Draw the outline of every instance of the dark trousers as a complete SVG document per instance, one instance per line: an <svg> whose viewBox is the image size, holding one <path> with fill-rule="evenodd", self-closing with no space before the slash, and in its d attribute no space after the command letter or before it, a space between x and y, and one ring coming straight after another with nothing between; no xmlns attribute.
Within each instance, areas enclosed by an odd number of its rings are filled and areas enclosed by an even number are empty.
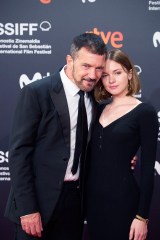
<svg viewBox="0 0 160 240"><path fill-rule="evenodd" d="M16 231L15 240L35 240L39 239L46 240L81 240L82 238L83 226L83 220L81 208L81 202L80 193L78 185L78 181L76 182L64 182L59 200L55 209L53 216L49 222L44 228L43 232L42 233L42 238L39 238L33 237L27 234L22 230L21 226L16 225Z"/></svg>

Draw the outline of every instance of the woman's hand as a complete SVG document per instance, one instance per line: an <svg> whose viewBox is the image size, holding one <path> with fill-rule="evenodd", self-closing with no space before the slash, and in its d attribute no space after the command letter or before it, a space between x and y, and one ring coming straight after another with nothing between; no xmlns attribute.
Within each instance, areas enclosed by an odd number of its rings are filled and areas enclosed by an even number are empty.
<svg viewBox="0 0 160 240"><path fill-rule="evenodd" d="M140 220L136 219L134 219L131 225L130 230L129 236L129 240L144 240L146 239L148 230L147 229L147 223L144 222Z"/></svg>

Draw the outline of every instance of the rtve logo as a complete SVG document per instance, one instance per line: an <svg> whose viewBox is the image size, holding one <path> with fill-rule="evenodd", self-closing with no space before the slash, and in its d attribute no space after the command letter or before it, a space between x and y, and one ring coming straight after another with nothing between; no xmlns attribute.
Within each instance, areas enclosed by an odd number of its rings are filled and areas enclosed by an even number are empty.
<svg viewBox="0 0 160 240"><path fill-rule="evenodd" d="M90 32L98 35L101 36L101 37L106 45L110 42L111 45L115 48L122 48L123 44L122 42L123 40L123 34L121 32L115 31L117 32L112 32L110 31L105 34L103 31L98 31L98 30L96 27L92 30L94 31L88 31L86 32Z"/></svg>
<svg viewBox="0 0 160 240"><path fill-rule="evenodd" d="M20 36L25 34L26 33L30 34L28 35L33 35L33 33L38 31L39 27L42 31L49 31L51 27L51 26L50 22L46 21L44 21L39 24L37 23L5 23L7 24L0 23L0 35L20 35Z"/></svg>
<svg viewBox="0 0 160 240"><path fill-rule="evenodd" d="M39 1L43 4L50 4L52 0L41 0Z"/></svg>
<svg viewBox="0 0 160 240"><path fill-rule="evenodd" d="M153 38L153 43L154 47L158 47L159 44L160 46L160 31L159 33L158 31L154 33Z"/></svg>
<svg viewBox="0 0 160 240"><path fill-rule="evenodd" d="M33 76L32 80L31 78L30 80L29 78L26 74L22 74L20 77L19 82L21 90L24 86L29 84L33 82L41 79L47 76L50 76L50 74L48 71L46 76L42 76L39 72L36 72Z"/></svg>
<svg viewBox="0 0 160 240"><path fill-rule="evenodd" d="M1 163L7 162L8 164L8 152L9 154L8 150L7 152L0 151L0 163Z"/></svg>

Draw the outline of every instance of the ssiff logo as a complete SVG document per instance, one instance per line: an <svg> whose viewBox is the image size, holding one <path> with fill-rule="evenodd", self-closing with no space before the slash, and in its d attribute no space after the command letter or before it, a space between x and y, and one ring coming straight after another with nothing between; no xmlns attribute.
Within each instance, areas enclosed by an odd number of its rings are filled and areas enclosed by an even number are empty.
<svg viewBox="0 0 160 240"><path fill-rule="evenodd" d="M158 47L159 44L160 46L160 31L159 33L158 31L154 33L153 38L153 43L154 47Z"/></svg>
<svg viewBox="0 0 160 240"><path fill-rule="evenodd" d="M0 163L2 163L7 162L8 164L8 151L6 152L0 151Z"/></svg>
<svg viewBox="0 0 160 240"><path fill-rule="evenodd" d="M4 23L6 24L0 23L0 35L7 35L9 36L14 35L18 36L19 35L21 36L27 33L31 36L36 32L38 31L38 27L39 28L43 31L49 31L51 29L51 25L50 22L46 21L44 21L39 24L37 23Z"/></svg>
<svg viewBox="0 0 160 240"><path fill-rule="evenodd" d="M50 22L46 21L42 21L44 22L41 22L40 26L39 26L42 31L49 31L51 27L51 26Z"/></svg>
<svg viewBox="0 0 160 240"><path fill-rule="evenodd" d="M29 84L33 82L41 79L47 76L50 76L50 74L48 71L46 76L42 76L41 73L37 72L33 75L33 77L34 78L30 79L29 78L26 74L22 74L20 77L19 82L21 90L24 86Z"/></svg>

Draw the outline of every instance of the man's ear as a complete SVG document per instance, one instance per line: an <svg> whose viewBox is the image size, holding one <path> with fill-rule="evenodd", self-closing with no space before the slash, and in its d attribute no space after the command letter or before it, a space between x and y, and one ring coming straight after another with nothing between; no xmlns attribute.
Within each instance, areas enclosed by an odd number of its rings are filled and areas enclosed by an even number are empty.
<svg viewBox="0 0 160 240"><path fill-rule="evenodd" d="M68 68L72 69L73 65L73 57L72 59L71 55L67 55L66 57L67 67Z"/></svg>

